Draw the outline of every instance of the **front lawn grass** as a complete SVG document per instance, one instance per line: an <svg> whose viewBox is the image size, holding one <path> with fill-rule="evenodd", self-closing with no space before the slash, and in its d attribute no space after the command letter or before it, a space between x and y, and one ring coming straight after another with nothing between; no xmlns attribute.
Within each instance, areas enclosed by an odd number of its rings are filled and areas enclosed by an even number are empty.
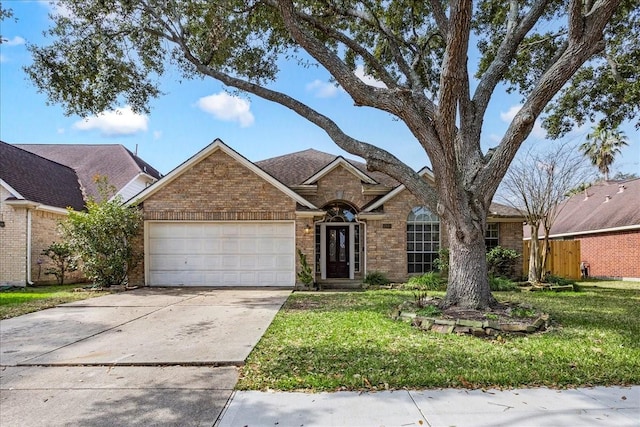
<svg viewBox="0 0 640 427"><path fill-rule="evenodd" d="M554 324L547 332L526 336L509 336L485 339L464 335L444 335L419 330L408 323L391 319L389 313L402 302L414 299L411 291L385 290L345 293L293 293L248 359L242 370L238 389L304 390L317 391L457 387L471 388L537 386L562 387L625 384L640 384L640 290L630 289L626 290L591 287L574 293L535 292L527 293L494 292L496 299L529 304L551 315Z"/></svg>
<svg viewBox="0 0 640 427"><path fill-rule="evenodd" d="M103 295L110 293L103 291L92 291L74 292L73 290L82 286L76 285L63 285L61 286L45 286L18 288L12 288L8 290L0 291L0 319L5 319L53 307L61 304L85 299Z"/></svg>

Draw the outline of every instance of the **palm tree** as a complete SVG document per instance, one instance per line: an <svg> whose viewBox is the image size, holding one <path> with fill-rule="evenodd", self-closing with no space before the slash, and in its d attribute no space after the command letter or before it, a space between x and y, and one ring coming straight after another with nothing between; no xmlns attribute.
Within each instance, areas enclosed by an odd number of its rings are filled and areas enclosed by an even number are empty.
<svg viewBox="0 0 640 427"><path fill-rule="evenodd" d="M586 138L588 140L579 147L583 154L589 158L591 162L604 176L605 181L608 181L610 168L615 159L615 156L621 152L621 146L628 146L627 138L623 131L606 129L602 124L598 124Z"/></svg>

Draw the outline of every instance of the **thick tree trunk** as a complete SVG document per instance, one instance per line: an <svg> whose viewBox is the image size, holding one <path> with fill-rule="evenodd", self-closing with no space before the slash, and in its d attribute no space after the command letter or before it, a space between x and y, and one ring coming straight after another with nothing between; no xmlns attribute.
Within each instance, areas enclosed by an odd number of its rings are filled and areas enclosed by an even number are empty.
<svg viewBox="0 0 640 427"><path fill-rule="evenodd" d="M446 297L444 302L445 306L456 306L479 310L488 308L496 302L491 293L488 278L486 258L486 249L484 239L484 230L476 229L471 232L464 232L454 225L447 224L449 240L449 278Z"/></svg>

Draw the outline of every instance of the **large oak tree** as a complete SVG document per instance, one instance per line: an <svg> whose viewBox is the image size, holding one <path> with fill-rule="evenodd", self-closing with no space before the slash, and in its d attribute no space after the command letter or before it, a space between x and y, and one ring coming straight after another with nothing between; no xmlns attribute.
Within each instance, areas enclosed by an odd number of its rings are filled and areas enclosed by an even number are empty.
<svg viewBox="0 0 640 427"><path fill-rule="evenodd" d="M450 246L450 271L446 304L484 309L494 301L489 290L485 257L484 236L488 208L502 177L539 116L550 106L547 126L555 135L567 131L571 125L606 113L605 119L618 123L637 115L640 92L638 85L638 46L639 14L637 0L487 0L475 2L460 0L301 0L61 0L66 12L55 17L51 45L31 48L35 61L27 70L33 82L55 102L63 103L68 113L93 114L127 103L138 111L147 111L150 100L161 94L158 77L168 67L179 66L186 77L211 77L230 87L280 104L323 129L339 147L366 160L369 169L385 172L402 183L445 222ZM344 132L330 116L330 112L317 111L294 97L268 87L278 76L278 60L298 61L302 72L311 61L326 69L356 105L379 109L404 122L431 161L436 183L433 187L391 153ZM485 154L480 146L483 124L491 96L505 88L522 94L522 105L495 149ZM369 86L353 73L362 64L369 75L384 83L384 88ZM469 66L469 58L477 58L479 63Z"/></svg>

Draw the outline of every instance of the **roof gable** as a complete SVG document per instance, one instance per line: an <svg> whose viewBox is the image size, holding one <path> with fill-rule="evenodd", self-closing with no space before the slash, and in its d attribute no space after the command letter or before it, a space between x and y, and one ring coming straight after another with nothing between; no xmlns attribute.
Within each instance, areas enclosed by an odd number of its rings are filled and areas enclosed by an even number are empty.
<svg viewBox="0 0 640 427"><path fill-rule="evenodd" d="M58 208L64 208L71 207L76 210L83 210L85 205L80 183L75 171L69 167L39 156L30 152L0 141L0 180L3 186L18 200L27 200Z"/></svg>
<svg viewBox="0 0 640 427"><path fill-rule="evenodd" d="M396 196L406 189L406 185L402 184L396 187L388 193L382 197L374 201L364 208L362 212L371 212L380 207L389 200ZM434 182L434 176L432 171L427 167L425 167L418 172L421 177L425 178L431 182Z"/></svg>
<svg viewBox="0 0 640 427"><path fill-rule="evenodd" d="M312 149L306 150L259 161L255 163L258 166L287 186L298 186L304 183L340 158L347 164L353 167L370 180L391 188L397 186L398 182L384 173L367 171L366 164L361 162Z"/></svg>
<svg viewBox="0 0 640 427"><path fill-rule="evenodd" d="M120 144L16 144L17 147L67 166L75 170L87 196L100 200L100 196L97 185L94 179L96 175L108 177L109 184L114 186L117 191L121 190L136 177L141 174L147 175L154 179L159 179L162 175L154 168Z"/></svg>
<svg viewBox="0 0 640 427"><path fill-rule="evenodd" d="M272 176L225 144L220 139L216 139L215 141L187 160L166 175L158 181L130 199L126 204L136 204L142 202L147 198L154 194L179 177L198 163L217 151L220 150L251 171L275 187L283 193L298 203L311 209L317 209L314 205L290 189L277 179Z"/></svg>
<svg viewBox="0 0 640 427"><path fill-rule="evenodd" d="M322 178L338 167L342 167L355 176L361 181L373 185L378 184L378 182L345 160L342 156L338 156L333 161L304 181L301 185L310 185L315 183Z"/></svg>

